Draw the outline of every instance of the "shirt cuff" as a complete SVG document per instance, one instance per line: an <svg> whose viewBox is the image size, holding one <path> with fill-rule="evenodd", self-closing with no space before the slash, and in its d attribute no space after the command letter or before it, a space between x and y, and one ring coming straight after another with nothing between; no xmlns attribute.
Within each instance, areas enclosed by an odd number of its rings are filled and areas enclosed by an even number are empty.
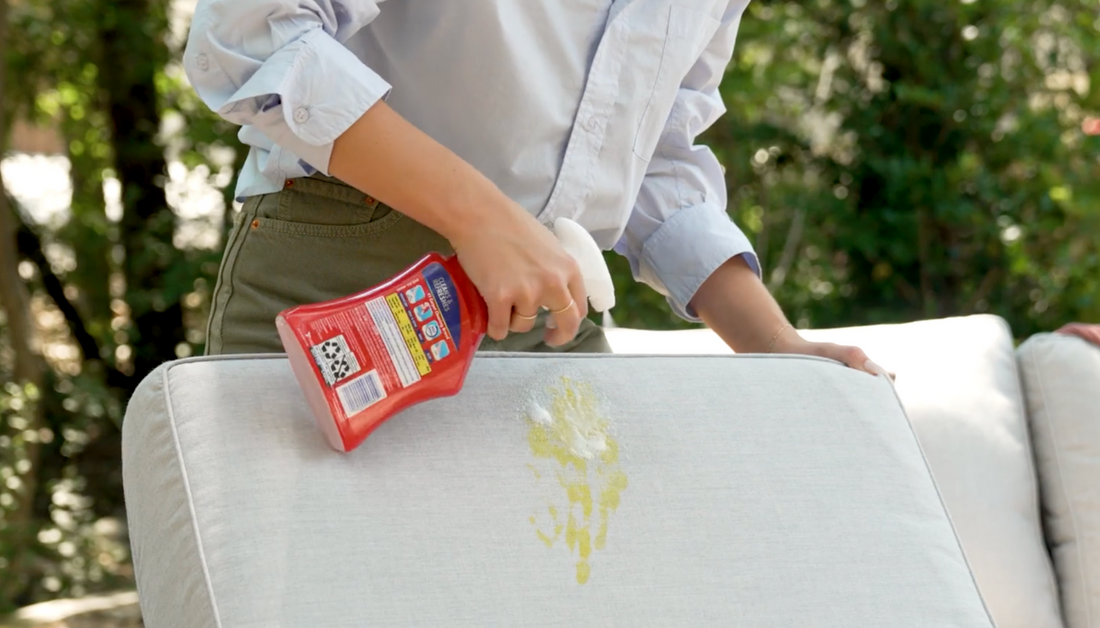
<svg viewBox="0 0 1100 628"><path fill-rule="evenodd" d="M231 120L243 113L251 114L249 122L274 142L327 176L333 143L372 106L387 96L391 88L390 84L361 61L349 50L321 29L315 29L273 55L233 96L217 113Z"/></svg>
<svg viewBox="0 0 1100 628"><path fill-rule="evenodd" d="M671 307L678 316L690 322L701 322L697 315L688 305L705 280L717 269L732 258L741 255L757 275L762 276L759 261L747 237L730 219L727 214L716 206L704 203L677 211L644 243L640 262L641 280L665 294Z"/></svg>

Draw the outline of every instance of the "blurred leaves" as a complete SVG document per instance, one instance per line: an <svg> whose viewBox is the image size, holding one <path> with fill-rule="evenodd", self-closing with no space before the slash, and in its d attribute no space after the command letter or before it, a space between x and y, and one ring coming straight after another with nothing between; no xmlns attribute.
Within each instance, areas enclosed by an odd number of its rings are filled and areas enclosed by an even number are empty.
<svg viewBox="0 0 1100 628"><path fill-rule="evenodd" d="M0 612L10 609L12 601L25 593L33 576L26 567L35 559L32 545L38 522L29 519L23 515L27 502L32 499L34 489L29 480L33 476L35 457L31 451L40 440L49 436L44 431L35 429L37 422L36 409L41 393L32 383L24 386L9 382L0 389L0 570L7 575L0 583Z"/></svg>
<svg viewBox="0 0 1100 628"><path fill-rule="evenodd" d="M32 294L32 310L43 334L43 355L50 368L38 407L50 441L25 441L15 432L0 439L0 468L16 468L32 448L38 459L26 476L32 517L29 530L4 529L6 518L0 515L0 573L0 608L93 590L127 574L126 548L114 523L124 518L119 461L121 416L131 390L153 364L201 352L207 304L220 256L218 236L227 219L215 223L215 237L199 243L187 235L211 220L180 217L179 177L201 178L217 190L230 190L242 151L236 150L235 130L202 106L186 84L177 61L182 41L168 21L169 2L158 0L18 0L11 3L10 29L2 44L8 71L3 105L8 116L58 131L64 142L73 194L69 207L48 224L31 224L29 211L16 211L23 264L18 269ZM13 380L14 355L0 308L0 385ZM164 167L167 160L183 165L182 173ZM7 396L25 406L11 391L0 394L0 408ZM225 192L226 217L232 215L230 192ZM19 577L6 577L9 566Z"/></svg>
<svg viewBox="0 0 1100 628"><path fill-rule="evenodd" d="M731 215L754 241L769 284L790 316L802 326L831 327L989 312L1005 317L1020 338L1074 320L1100 320L1100 265L1096 243L1100 235L1100 138L1082 133L1084 118L1100 113L1100 34L1095 3L1042 1L1021 12L1019 3L980 1L943 3L924 1L815 0L810 2L753 1L742 20L737 49L721 89L729 112L701 139L713 147L727 169ZM628 269L618 267L615 275L623 304L614 316L621 325L667 326L667 313L660 300L631 295Z"/></svg>
<svg viewBox="0 0 1100 628"><path fill-rule="evenodd" d="M108 400L100 384L83 378L65 379L56 382L54 393L64 396L62 412L68 415L66 421L52 421L53 425L34 428L35 408L46 402L42 392L32 387L8 383L0 389L0 571L6 575L0 582L0 613L22 604L63 594L78 595L95 588L118 583L130 575L127 547L121 543L112 518L97 518L88 481L73 460L98 435L94 419L113 409L117 413L117 404ZM10 518L20 503L32 499L35 518L24 520ZM37 469L32 464L31 448L39 449ZM28 494L34 484L42 484L41 490Z"/></svg>

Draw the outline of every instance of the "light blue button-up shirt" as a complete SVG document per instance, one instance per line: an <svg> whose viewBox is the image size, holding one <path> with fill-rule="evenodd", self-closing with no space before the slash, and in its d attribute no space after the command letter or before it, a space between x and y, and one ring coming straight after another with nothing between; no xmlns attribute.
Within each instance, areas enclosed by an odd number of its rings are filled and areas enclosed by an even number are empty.
<svg viewBox="0 0 1100 628"><path fill-rule="evenodd" d="M240 140L252 148L236 189L239 198L278 191L286 179L327 171L334 140L379 99L479 170L509 196L546 224L565 216L583 225L604 249L613 249L629 258L635 277L667 296L678 315L695 320L687 305L705 279L723 263L740 254L759 272L758 262L745 235L726 215L727 196L722 169L713 153L694 140L725 111L717 88L733 50L738 25L748 0L454 0L199 0L184 59L187 75L201 98L223 118L241 125Z"/></svg>

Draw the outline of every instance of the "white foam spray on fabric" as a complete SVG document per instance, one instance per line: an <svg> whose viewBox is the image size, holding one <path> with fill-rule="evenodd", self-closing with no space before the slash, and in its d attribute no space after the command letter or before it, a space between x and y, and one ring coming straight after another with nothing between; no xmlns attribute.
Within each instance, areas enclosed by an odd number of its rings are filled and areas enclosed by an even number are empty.
<svg viewBox="0 0 1100 628"><path fill-rule="evenodd" d="M588 461L608 449L608 422L602 411L596 410L600 400L589 390L583 399L574 399L570 402L562 399L552 400L547 392L564 379L571 379L564 375L558 375L538 382L533 386L524 403L522 415L531 421L549 428L562 440L572 454Z"/></svg>

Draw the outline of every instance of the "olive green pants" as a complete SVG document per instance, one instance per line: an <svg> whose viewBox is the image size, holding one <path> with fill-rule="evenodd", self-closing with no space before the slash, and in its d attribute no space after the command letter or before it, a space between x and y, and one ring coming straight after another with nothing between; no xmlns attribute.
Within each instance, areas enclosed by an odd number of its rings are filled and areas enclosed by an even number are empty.
<svg viewBox="0 0 1100 628"><path fill-rule="evenodd" d="M279 312L297 305L325 301L361 292L394 276L430 252L453 253L449 243L437 233L333 178L318 175L288 181L281 192L248 198L229 236L213 297L207 332L206 354L281 353L283 349L274 324ZM486 337L480 348L484 351L570 352L597 353L611 352L600 327L585 319L576 338L566 346L553 348L543 342L547 317L544 312L531 332L510 335L501 343Z"/></svg>

